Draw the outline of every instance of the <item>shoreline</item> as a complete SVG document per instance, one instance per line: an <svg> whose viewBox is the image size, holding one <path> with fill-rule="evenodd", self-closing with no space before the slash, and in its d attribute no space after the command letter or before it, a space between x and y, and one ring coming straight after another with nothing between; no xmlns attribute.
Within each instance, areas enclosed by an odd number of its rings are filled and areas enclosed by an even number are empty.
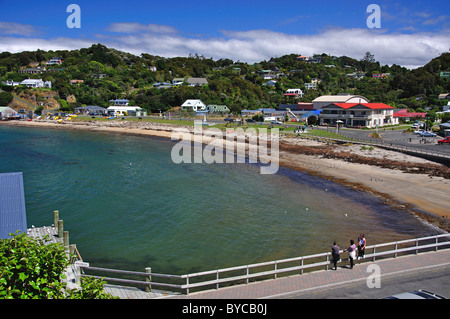
<svg viewBox="0 0 450 319"><path fill-rule="evenodd" d="M286 168L296 170L334 182L352 188L371 193L375 196L382 198L385 203L397 209L401 209L414 214L422 220L449 233L450 227L450 201L448 201L448 193L450 189L450 180L440 176L430 176L430 174L405 172L402 166L406 168L412 163L420 166L424 164L429 166L442 165L419 158L391 151L381 150L372 153L362 151L356 147L350 148L343 146L330 146L325 143L289 137L280 137L279 165ZM58 123L54 121L34 120L32 121L8 121L0 122L0 125L11 126L46 128L95 131L166 138L171 138L172 130L183 126L144 122L122 122L124 121ZM370 165L371 161L359 163L348 159L349 152L354 156L369 159L378 156L377 164L384 161L396 162L398 168L385 167L374 164ZM337 156L329 156L330 150ZM192 131L190 126L188 131ZM314 150L309 152L304 150Z"/></svg>

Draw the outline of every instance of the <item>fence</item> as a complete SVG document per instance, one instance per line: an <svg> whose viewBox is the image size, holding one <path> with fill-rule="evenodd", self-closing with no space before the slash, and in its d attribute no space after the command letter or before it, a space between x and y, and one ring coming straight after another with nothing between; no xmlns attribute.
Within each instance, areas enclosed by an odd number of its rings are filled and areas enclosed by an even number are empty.
<svg viewBox="0 0 450 319"><path fill-rule="evenodd" d="M392 141L385 141L381 139L375 138L371 138L365 139L349 135L341 131L340 130L338 134L343 138L337 138L320 136L316 136L312 135L304 138L315 139L321 141L332 141L340 143L348 143L370 145L407 154L426 158L430 159L434 159L447 165L450 161L450 155L442 152L438 152L426 149L398 144ZM426 141L423 143L426 144Z"/></svg>
<svg viewBox="0 0 450 319"><path fill-rule="evenodd" d="M260 280L275 279L279 276L285 276L303 274L306 270L311 271L315 270L328 269L331 262L331 250L330 252L248 265L181 275L171 275L152 273L150 268L146 268L144 272L139 272L92 267L86 263L80 262L75 263L78 274L77 279L84 277L92 277L102 279L107 282L114 282L125 285L144 288L149 293L153 287L160 287L165 290L189 294L193 290L217 289L227 285L246 284L252 281ZM440 248L450 248L450 233L439 235L367 246L364 261L374 261L385 258L397 258L398 256L428 251L436 251ZM119 275L117 278L88 274L86 272L110 273ZM137 276L145 280L135 280L125 279L124 276ZM348 261L344 257L341 262Z"/></svg>

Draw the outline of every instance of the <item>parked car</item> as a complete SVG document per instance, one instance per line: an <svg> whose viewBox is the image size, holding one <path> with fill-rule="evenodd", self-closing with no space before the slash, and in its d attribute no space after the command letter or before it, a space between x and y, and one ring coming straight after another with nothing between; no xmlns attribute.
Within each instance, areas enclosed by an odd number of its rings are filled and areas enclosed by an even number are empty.
<svg viewBox="0 0 450 319"><path fill-rule="evenodd" d="M429 131L424 131L418 134L423 137L434 137L438 135Z"/></svg>
<svg viewBox="0 0 450 319"><path fill-rule="evenodd" d="M446 299L446 298L442 296L435 293L424 290L417 290L417 291L402 293L391 296L384 298L385 299Z"/></svg>
<svg viewBox="0 0 450 319"><path fill-rule="evenodd" d="M415 134L419 134L425 131L422 129L417 129L419 130L415 130L414 133Z"/></svg>
<svg viewBox="0 0 450 319"><path fill-rule="evenodd" d="M234 122L234 119L233 119L229 117L228 117L224 119L224 121L233 122Z"/></svg>
<svg viewBox="0 0 450 319"><path fill-rule="evenodd" d="M249 123L253 123L256 121L252 119L247 119L246 122Z"/></svg>
<svg viewBox="0 0 450 319"><path fill-rule="evenodd" d="M269 123L273 124L277 124L282 125L283 123L279 121L275 120L273 120Z"/></svg>
<svg viewBox="0 0 450 319"><path fill-rule="evenodd" d="M438 144L442 145L443 144L450 143L450 136L446 137L444 139L438 140Z"/></svg>

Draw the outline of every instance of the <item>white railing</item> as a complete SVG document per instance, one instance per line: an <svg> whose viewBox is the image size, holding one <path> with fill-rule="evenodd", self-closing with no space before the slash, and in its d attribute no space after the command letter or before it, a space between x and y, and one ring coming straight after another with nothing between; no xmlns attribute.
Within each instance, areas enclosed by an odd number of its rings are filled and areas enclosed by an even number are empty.
<svg viewBox="0 0 450 319"><path fill-rule="evenodd" d="M331 263L331 249L330 252L247 265L214 270L182 275L168 275L152 273L150 268L146 268L146 272L135 272L92 267L82 264L78 267L79 271L94 271L118 273L125 275L136 275L145 277L145 281L141 281L81 274L80 277L84 276L100 278L108 282L117 282L137 286L144 286L146 291L150 291L151 287L158 286L169 290L174 289L189 294L190 290L203 288L208 289L214 288L217 289L224 285L247 284L251 281L272 279L276 279L280 275L286 276L296 274L303 274L305 270L312 270L327 269ZM368 246L366 248L365 258L358 262L370 261L374 262L377 258L393 258L410 253L417 254L424 251L436 251L440 248L450 248L450 233L407 240L386 243ZM340 262L346 262L348 258L342 258ZM160 282L152 281L156 278L160 278Z"/></svg>

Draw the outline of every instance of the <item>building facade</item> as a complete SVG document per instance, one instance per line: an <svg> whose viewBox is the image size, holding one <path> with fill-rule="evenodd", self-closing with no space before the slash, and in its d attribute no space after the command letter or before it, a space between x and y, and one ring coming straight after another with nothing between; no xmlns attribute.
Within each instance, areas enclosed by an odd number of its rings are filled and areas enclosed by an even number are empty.
<svg viewBox="0 0 450 319"><path fill-rule="evenodd" d="M338 122L345 126L352 127L363 127L372 128L398 124L398 119L394 117L394 108L388 105L381 103L334 103L324 107L322 112L319 117L320 125L336 125Z"/></svg>

